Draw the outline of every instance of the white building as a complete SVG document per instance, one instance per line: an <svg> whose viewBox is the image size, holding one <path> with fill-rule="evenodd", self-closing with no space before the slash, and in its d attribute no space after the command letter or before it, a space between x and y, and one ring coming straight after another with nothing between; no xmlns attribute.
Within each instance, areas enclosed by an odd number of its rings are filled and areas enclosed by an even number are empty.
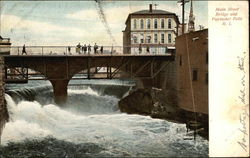
<svg viewBox="0 0 250 158"><path fill-rule="evenodd" d="M151 53L169 53L175 50L175 38L178 34L179 26L180 23L176 14L167 11L161 10L153 10L151 3L149 6L149 10L143 10L139 11L129 14L129 15L126 21L126 27L123 33L123 41L124 53L129 54L134 54L139 53L139 46L141 45L142 49L142 53L147 53L147 47Z"/></svg>

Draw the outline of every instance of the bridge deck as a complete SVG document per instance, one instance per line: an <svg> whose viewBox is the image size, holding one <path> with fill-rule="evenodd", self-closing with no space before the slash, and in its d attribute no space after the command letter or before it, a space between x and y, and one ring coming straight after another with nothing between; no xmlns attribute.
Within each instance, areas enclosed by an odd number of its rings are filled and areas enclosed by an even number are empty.
<svg viewBox="0 0 250 158"><path fill-rule="evenodd" d="M66 102L67 96L67 86L70 80L74 78L76 74L81 73L85 73L81 77L81 79L105 79L124 78L128 78L135 79L138 83L140 85L144 87L154 87L159 88L165 85L166 78L167 67L174 61L174 56L167 54L97 54L80 54L76 55L4 55L5 77L5 82L14 83L24 83L28 81L29 77L29 69L33 71L38 72L46 79L50 81L53 87L54 94L56 103ZM104 73L97 70L100 68L105 68Z"/></svg>

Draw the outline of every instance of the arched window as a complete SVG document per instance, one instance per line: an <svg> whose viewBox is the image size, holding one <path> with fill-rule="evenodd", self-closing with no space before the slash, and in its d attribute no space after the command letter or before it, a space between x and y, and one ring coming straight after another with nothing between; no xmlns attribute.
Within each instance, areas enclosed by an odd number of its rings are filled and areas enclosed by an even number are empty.
<svg viewBox="0 0 250 158"><path fill-rule="evenodd" d="M154 28L157 29L158 28L157 23L157 19L154 19Z"/></svg>
<svg viewBox="0 0 250 158"><path fill-rule="evenodd" d="M165 25L164 20L164 19L161 19L161 28L164 29L164 23Z"/></svg>
<svg viewBox="0 0 250 158"><path fill-rule="evenodd" d="M165 38L164 34L161 34L161 43L164 43L165 42Z"/></svg>
<svg viewBox="0 0 250 158"><path fill-rule="evenodd" d="M134 40L135 45L137 43L138 43L137 37L136 36L133 38Z"/></svg>
<svg viewBox="0 0 250 158"><path fill-rule="evenodd" d="M151 25L150 27L150 19L147 19L147 29L150 29Z"/></svg>
<svg viewBox="0 0 250 158"><path fill-rule="evenodd" d="M134 29L138 28L136 27L137 25L137 21L138 20L134 19Z"/></svg>
<svg viewBox="0 0 250 158"><path fill-rule="evenodd" d="M154 43L158 43L158 38L157 34L154 34Z"/></svg>
<svg viewBox="0 0 250 158"><path fill-rule="evenodd" d="M168 19L168 28L171 29L172 28L171 19Z"/></svg>
<svg viewBox="0 0 250 158"><path fill-rule="evenodd" d="M141 30L142 29L144 28L144 22L142 18L140 21Z"/></svg>
<svg viewBox="0 0 250 158"><path fill-rule="evenodd" d="M172 43L172 38L171 34L168 34L168 43Z"/></svg>

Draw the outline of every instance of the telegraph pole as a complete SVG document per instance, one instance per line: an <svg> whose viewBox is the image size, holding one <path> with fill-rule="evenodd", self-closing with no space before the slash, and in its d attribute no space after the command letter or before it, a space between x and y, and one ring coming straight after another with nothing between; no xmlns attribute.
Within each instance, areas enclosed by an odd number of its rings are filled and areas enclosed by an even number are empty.
<svg viewBox="0 0 250 158"><path fill-rule="evenodd" d="M182 0L182 34L184 34L184 25L185 13L184 14L185 6L185 0Z"/></svg>
<svg viewBox="0 0 250 158"><path fill-rule="evenodd" d="M182 7L182 34L184 34L184 27L185 13L185 3L189 2L189 0L181 0L176 3L181 3Z"/></svg>

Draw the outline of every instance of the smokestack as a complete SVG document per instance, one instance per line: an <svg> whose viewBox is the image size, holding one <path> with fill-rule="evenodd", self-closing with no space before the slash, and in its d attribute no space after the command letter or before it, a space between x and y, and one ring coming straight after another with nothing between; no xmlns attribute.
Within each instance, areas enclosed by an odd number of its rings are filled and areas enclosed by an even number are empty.
<svg viewBox="0 0 250 158"><path fill-rule="evenodd" d="M152 4L149 4L149 12L152 12Z"/></svg>

